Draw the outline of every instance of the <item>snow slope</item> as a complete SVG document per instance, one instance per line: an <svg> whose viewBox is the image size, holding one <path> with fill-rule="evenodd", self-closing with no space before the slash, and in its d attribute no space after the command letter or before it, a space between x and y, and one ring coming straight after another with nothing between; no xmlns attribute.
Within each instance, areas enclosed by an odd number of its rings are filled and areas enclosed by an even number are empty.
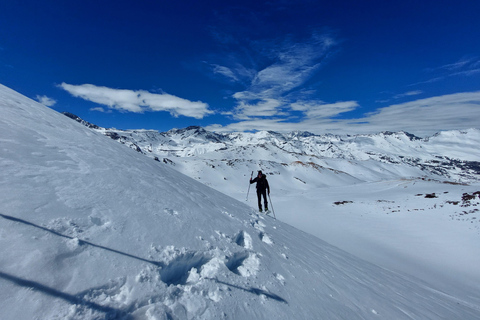
<svg viewBox="0 0 480 320"><path fill-rule="evenodd" d="M0 85L0 247L0 319L308 319L479 319L480 306L442 292L414 278L389 271L355 257L308 234L266 216L258 216L250 207L181 174L167 165L154 161L107 138Z"/></svg>
<svg viewBox="0 0 480 320"><path fill-rule="evenodd" d="M280 220L320 238L360 258L389 269L415 276L440 289L476 304L480 303L480 219L480 184L480 130L447 131L422 139L403 132L387 132L371 135L340 136L326 135L319 136L304 132L285 134L269 132L218 134L196 127L159 132L146 130L120 130L100 128L83 123L148 156L163 161L179 171L240 201L245 201L249 176L252 170L262 169L269 177L274 207ZM253 187L247 203L257 208L255 192ZM463 202L463 194L476 194L475 201Z"/></svg>

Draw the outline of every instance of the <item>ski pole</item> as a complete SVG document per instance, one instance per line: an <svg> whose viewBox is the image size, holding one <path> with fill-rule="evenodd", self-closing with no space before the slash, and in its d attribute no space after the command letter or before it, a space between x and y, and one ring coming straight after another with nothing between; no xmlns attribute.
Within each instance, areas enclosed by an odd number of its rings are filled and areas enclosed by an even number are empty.
<svg viewBox="0 0 480 320"><path fill-rule="evenodd" d="M246 201L248 201L249 192L251 184L250 182L249 184L247 194ZM252 170L250 181L252 179L253 175L253 171Z"/></svg>
<svg viewBox="0 0 480 320"><path fill-rule="evenodd" d="M268 192L269 201L270 199L270 204L272 208L272 210L275 220L276 220L275 212L274 211L273 204L271 200L270 194Z"/></svg>

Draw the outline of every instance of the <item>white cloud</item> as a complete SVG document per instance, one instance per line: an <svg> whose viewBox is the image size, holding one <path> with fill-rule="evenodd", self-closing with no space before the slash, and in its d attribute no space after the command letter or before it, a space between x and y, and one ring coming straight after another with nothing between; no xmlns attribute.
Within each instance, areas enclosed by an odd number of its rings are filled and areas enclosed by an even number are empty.
<svg viewBox="0 0 480 320"><path fill-rule="evenodd" d="M213 64L212 67L213 67L213 71L215 74L219 74L235 82L239 81L239 79L231 69L225 66L224 66Z"/></svg>
<svg viewBox="0 0 480 320"><path fill-rule="evenodd" d="M360 106L356 101L349 101L339 102L331 104L326 104L322 102L314 101L309 101L303 102L299 101L291 105L292 110L300 111L304 112L308 119L315 119L328 118L333 117L346 112L354 110Z"/></svg>
<svg viewBox="0 0 480 320"><path fill-rule="evenodd" d="M112 110L110 109L106 110L102 107L97 107L89 109L92 111L96 111L104 113L112 113Z"/></svg>
<svg viewBox="0 0 480 320"><path fill-rule="evenodd" d="M285 113L279 111L278 108L284 103L280 100L274 99L265 99L255 104L249 104L241 101L235 110L234 117L237 119L248 119L252 117L269 117L273 116L286 115Z"/></svg>
<svg viewBox="0 0 480 320"><path fill-rule="evenodd" d="M91 84L73 85L63 83L59 86L76 97L109 107L111 109L127 112L142 113L148 111L168 111L173 117L184 116L200 119L213 112L209 110L207 104L199 101L195 102L168 94L156 94L141 90L112 89L112 88L96 86Z"/></svg>
<svg viewBox="0 0 480 320"><path fill-rule="evenodd" d="M420 90L413 90L415 91L410 91L400 94L398 94L394 96L394 99L399 99L401 98L413 96L422 94L424 92Z"/></svg>
<svg viewBox="0 0 480 320"><path fill-rule="evenodd" d="M248 120L235 123L226 126L212 125L207 128L216 131L234 131L267 130L286 132L298 130L316 133L356 134L363 133L374 133L384 131L406 131L421 136L427 136L443 130L457 130L472 128L480 128L480 91L461 93L440 96L393 105L380 109L361 118L353 119L331 119L331 116L354 109L358 106L355 101L342 102L338 103L314 106L306 104L293 105L292 110L302 111L308 116L297 122L290 122L282 118L259 120ZM323 105L325 110L320 109Z"/></svg>
<svg viewBox="0 0 480 320"><path fill-rule="evenodd" d="M387 130L394 131L403 130L418 134L423 134L434 133L442 130L463 129L475 127L479 128L480 110L480 91L446 95L423 99L401 104L394 105L381 109L374 113L369 114L358 121L363 122L368 122L368 126L369 130L378 131ZM353 124L351 125L359 129L361 126Z"/></svg>
<svg viewBox="0 0 480 320"><path fill-rule="evenodd" d="M443 69L451 71L460 70L466 67L471 64L476 64L474 63L479 61L478 60L477 58L465 58L465 57L459 60L454 63L449 64L441 66L435 69Z"/></svg>
<svg viewBox="0 0 480 320"><path fill-rule="evenodd" d="M452 76L471 76L480 73L480 68L475 68L477 69L471 69L463 71L457 72L450 75Z"/></svg>
<svg viewBox="0 0 480 320"><path fill-rule="evenodd" d="M438 67L425 70L436 75L428 80L415 83L410 86L416 85L436 82L444 80L452 77L456 77L461 76L468 77L476 75L480 73L480 59L477 57L473 57L465 58L465 57L455 62Z"/></svg>
<svg viewBox="0 0 480 320"><path fill-rule="evenodd" d="M308 41L302 42L296 42L286 41L278 46L274 46L270 49L273 62L268 66L258 71L248 90L255 93L260 93L267 90L272 94L280 95L304 84L321 65L323 60L327 57L329 52L336 43L329 35L325 34L321 35L314 33Z"/></svg>
<svg viewBox="0 0 480 320"><path fill-rule="evenodd" d="M57 101L44 95L43 96L37 95L36 98L37 101L42 104L48 107L50 107L56 104L57 102Z"/></svg>

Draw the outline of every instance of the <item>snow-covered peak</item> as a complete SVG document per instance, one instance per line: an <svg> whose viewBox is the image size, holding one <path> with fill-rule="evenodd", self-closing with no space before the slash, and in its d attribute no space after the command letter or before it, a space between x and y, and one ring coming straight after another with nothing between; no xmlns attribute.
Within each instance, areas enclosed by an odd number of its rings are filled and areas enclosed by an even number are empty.
<svg viewBox="0 0 480 320"><path fill-rule="evenodd" d="M309 137L314 136L314 134L310 132L306 131L294 131L287 134L286 135L287 137L292 138L305 138Z"/></svg>
<svg viewBox="0 0 480 320"><path fill-rule="evenodd" d="M214 142L218 143L225 139L225 135L221 135L211 132L207 131L203 128L198 126L190 126L183 129L172 129L165 133L167 135L171 137L183 140L187 139L189 141L195 140L200 143L205 142Z"/></svg>
<svg viewBox="0 0 480 320"><path fill-rule="evenodd" d="M169 162L176 162L174 158L187 158L191 161L199 160L205 164L207 170L216 168L214 164L209 164L209 160L223 160L227 162L241 160L250 161L260 167L264 166L260 161L269 162L274 172L280 172L284 166L300 162L304 163L311 162L321 167L342 172L359 180L376 181L393 177L392 172L400 172L397 178L433 176L439 179L445 179L458 182L480 181L480 171L473 169L479 166L480 150L477 146L480 142L480 135L477 129L443 132L431 137L422 139L406 132L384 132L373 134L339 136L330 134L316 135L306 132L293 132L286 134L269 131L226 133L211 132L197 126L192 126L184 129L174 129L162 133L153 131L131 130L122 131L102 128L97 128L98 131L155 159L165 159ZM372 175L372 165L377 173L388 172L387 176L383 174ZM354 161L358 164L352 168L347 161ZM370 162L367 169L358 170L366 165L366 161ZM391 168L384 170L386 165ZM79 122L87 123L77 118Z"/></svg>

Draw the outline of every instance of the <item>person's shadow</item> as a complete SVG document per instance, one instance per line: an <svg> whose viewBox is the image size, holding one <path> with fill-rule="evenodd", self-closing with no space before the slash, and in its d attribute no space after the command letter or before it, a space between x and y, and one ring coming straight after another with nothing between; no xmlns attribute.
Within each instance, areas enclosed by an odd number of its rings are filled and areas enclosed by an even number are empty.
<svg viewBox="0 0 480 320"><path fill-rule="evenodd" d="M289 304L286 300L281 297L277 295L261 289L257 288L249 287L251 288L246 288L236 285L232 284L219 280L215 278L208 278L208 279L227 286L240 290L260 296L261 295L265 296L267 298L275 300L282 303Z"/></svg>
<svg viewBox="0 0 480 320"><path fill-rule="evenodd" d="M0 271L0 278L11 282L19 286L31 289L41 292L45 294L53 297L62 299L73 305L79 305L84 306L93 310L99 311L105 313L105 318L110 319L121 319L128 320L133 318L131 317L121 310L106 306L101 305L73 295L69 294L63 292L46 286L37 282L23 279Z"/></svg>
<svg viewBox="0 0 480 320"><path fill-rule="evenodd" d="M0 271L0 278L11 282L19 286L30 288L48 295L51 296L62 299L72 304L77 304L105 313L107 319L132 319L126 313L118 309L100 305L75 295L69 294L49 287L35 281L23 279L7 273ZM79 245L87 245L118 254L144 262L150 263L158 267L165 267L164 263L157 261L150 260L117 250L95 244L91 242L79 239L78 241ZM37 228L63 238L74 239L73 237L65 235L53 230L46 228L25 220L4 214L0 214L1 217L5 219Z"/></svg>

